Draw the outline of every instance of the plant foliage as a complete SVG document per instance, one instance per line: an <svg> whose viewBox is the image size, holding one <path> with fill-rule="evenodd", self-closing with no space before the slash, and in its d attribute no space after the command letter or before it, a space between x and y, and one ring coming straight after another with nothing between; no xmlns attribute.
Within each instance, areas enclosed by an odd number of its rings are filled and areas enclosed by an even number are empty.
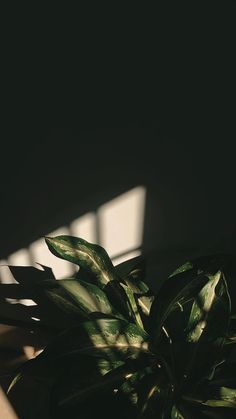
<svg viewBox="0 0 236 419"><path fill-rule="evenodd" d="M38 356L22 365L17 372L9 388L9 398L14 401L27 382L33 383L27 397L37 405L37 400L40 396L50 418L79 418L110 417L179 419L224 418L236 417L236 365L232 356L236 346L235 314L231 312L231 302L227 279L227 258L222 255L210 256L187 262L170 275L158 293L154 295L145 281L145 264L141 257L134 258L114 267L107 253L102 247L89 243L82 239L68 236L46 237L46 242L52 254L81 266L76 277L56 281L48 267L41 270L9 267L24 291L37 302L40 322L36 323L31 316L27 319L24 313L10 313L0 314L2 321L33 329L38 328L53 331L53 338ZM20 406L21 418L40 417L25 408Z"/></svg>

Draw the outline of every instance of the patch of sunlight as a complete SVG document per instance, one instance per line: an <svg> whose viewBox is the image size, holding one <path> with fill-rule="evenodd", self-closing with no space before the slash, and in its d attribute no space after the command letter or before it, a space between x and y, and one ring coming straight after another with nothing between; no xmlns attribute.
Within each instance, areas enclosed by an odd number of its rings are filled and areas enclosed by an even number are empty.
<svg viewBox="0 0 236 419"><path fill-rule="evenodd" d="M101 206L98 211L98 216L101 245L105 248L111 257L115 257L131 251L140 247L142 243L145 205L145 199L146 191L143 186L139 186L123 194Z"/></svg>
<svg viewBox="0 0 236 419"><path fill-rule="evenodd" d="M8 263L9 265L20 266L26 266L30 265L30 258L29 253L27 249L23 248L10 255L8 258Z"/></svg>
<svg viewBox="0 0 236 419"><path fill-rule="evenodd" d="M90 212L73 221L70 225L71 234L74 236L82 238L88 241L88 242L95 243L97 238L96 237L96 217L94 213Z"/></svg>
<svg viewBox="0 0 236 419"><path fill-rule="evenodd" d="M16 283L16 282L7 265L10 263L6 260L1 260L0 263L0 275L1 283L3 284L7 284Z"/></svg>
<svg viewBox="0 0 236 419"><path fill-rule="evenodd" d="M15 413L6 396L0 386L0 399L1 413L1 417L5 419L17 419L18 417Z"/></svg>
<svg viewBox="0 0 236 419"><path fill-rule="evenodd" d="M146 191L144 186L138 186L110 201L101 206L97 212L89 212L71 222L70 226L64 226L46 235L54 237L60 235L71 235L83 238L90 242L100 244L105 248L112 259L115 265L133 257L137 256L141 254L140 246L142 245ZM78 269L76 265L56 257L49 250L43 237L30 244L29 249L21 249L9 256L7 260L0 261L0 265L34 266L41 270L40 264L51 267L56 278L60 279L73 276ZM7 266L0 266L0 282L7 284L16 283ZM31 300L21 300L20 302L27 305L36 304ZM7 299L10 302L18 302L15 300ZM99 237L96 236L99 232Z"/></svg>
<svg viewBox="0 0 236 419"><path fill-rule="evenodd" d="M72 276L75 272L75 268L73 264L69 262L63 260L53 255L49 250L45 242L44 238L40 238L29 246L29 253L30 251L32 261L34 261L34 267L41 268L36 263L42 264L46 266L51 267L56 278L59 279ZM62 227L46 235L54 237L60 235L70 235L69 228L65 227Z"/></svg>

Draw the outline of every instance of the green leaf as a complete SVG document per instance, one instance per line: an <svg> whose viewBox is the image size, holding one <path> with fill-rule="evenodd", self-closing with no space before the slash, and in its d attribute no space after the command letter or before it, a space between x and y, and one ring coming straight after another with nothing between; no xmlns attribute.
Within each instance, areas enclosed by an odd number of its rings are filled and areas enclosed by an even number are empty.
<svg viewBox="0 0 236 419"><path fill-rule="evenodd" d="M224 343L222 344L227 345L232 345L236 344L236 335L231 335L227 336L225 339L224 337Z"/></svg>
<svg viewBox="0 0 236 419"><path fill-rule="evenodd" d="M126 377L130 374L129 368L125 365L121 365L104 375L99 378L94 382L91 383L82 389L80 388L73 392L72 392L60 401L59 406L63 406L68 404L72 405L83 402L93 397L98 394L103 394L104 392L113 391L114 388L121 385L125 381Z"/></svg>
<svg viewBox="0 0 236 419"><path fill-rule="evenodd" d="M182 357L179 353L177 365L182 365L182 381L186 387L191 382L212 376L217 365L222 358L222 347L224 339L219 338L226 335L229 323L230 303L227 286L224 277L220 271L213 275L207 274L208 281L195 296L187 324L182 340L187 344L183 346ZM181 360L184 359L184 364Z"/></svg>
<svg viewBox="0 0 236 419"><path fill-rule="evenodd" d="M111 304L115 309L118 312L128 321L133 321L134 319L132 308L129 300L123 288L121 283L117 281L110 281L103 289L103 290Z"/></svg>
<svg viewBox="0 0 236 419"><path fill-rule="evenodd" d="M120 285L115 269L106 251L101 246L89 243L82 239L69 236L58 236L54 238L47 237L45 240L52 253L60 258L68 260L79 265L84 270L88 272L89 276L89 280L94 280L96 284L103 289L106 288L105 291L111 303L117 311L131 319L132 317L132 309L124 291Z"/></svg>
<svg viewBox="0 0 236 419"><path fill-rule="evenodd" d="M151 306L154 299L154 296L147 285L147 284L140 280L136 280L130 277L127 277L127 278L123 280L123 284L130 288L135 295L137 300L137 302L144 315L148 316L150 311Z"/></svg>
<svg viewBox="0 0 236 419"><path fill-rule="evenodd" d="M166 326L171 337L172 343L172 360L173 367L179 377L185 377L181 379L185 383L196 379L198 375L203 375L208 373L218 357L222 344L222 340L219 344L219 351L213 341L221 335L224 336L227 331L229 318L230 302L226 283L224 278L220 273L216 273L214 276L209 274L205 275L200 274L196 276L188 282L188 275L185 273L178 275L167 282L164 289L165 293L161 290L151 309L151 316L157 316L150 319L156 323L156 331L153 327L154 346L160 346L160 326ZM185 303L194 300L186 332L184 329L184 322L188 313L188 305L185 311ZM204 343L199 346L197 343L200 337L204 339ZM182 307L183 312L176 310L178 306ZM166 285L174 286L168 289ZM155 312L152 310L155 303Z"/></svg>
<svg viewBox="0 0 236 419"><path fill-rule="evenodd" d="M236 409L236 389L227 387L220 387L218 388L205 388L204 391L203 395L199 394L195 397L194 395L188 395L183 397L184 399L185 400L202 405L212 407L226 407Z"/></svg>
<svg viewBox="0 0 236 419"><path fill-rule="evenodd" d="M148 351L148 346L147 342L148 336L143 330L134 324L130 323L128 324L120 319L99 319L92 321L84 322L81 326L85 334L85 338L84 342L80 340L80 343L75 350L84 354L96 353L107 349L114 349L114 353L116 351L125 353L132 349L137 349L143 351Z"/></svg>
<svg viewBox="0 0 236 419"><path fill-rule="evenodd" d="M93 284L80 280L71 278L73 279L65 279L57 281L58 285L64 292L65 297L71 298L75 308L79 307L79 311L85 314L85 315L93 313L101 313L121 317L121 316L112 306L106 295L100 288ZM56 295L54 290L51 291L47 292L51 294L52 299ZM68 304L68 298L63 298L62 304L65 304L64 300L66 299L66 304Z"/></svg>
<svg viewBox="0 0 236 419"><path fill-rule="evenodd" d="M16 385L21 379L22 378L22 374L20 371L13 379L10 384L7 390L7 394L11 393L10 392Z"/></svg>
<svg viewBox="0 0 236 419"><path fill-rule="evenodd" d="M201 418L206 419L204 418L219 419L235 419L235 410L227 407L216 407L202 406L201 409L197 409L202 413L201 417L197 416L196 415L196 419L200 419Z"/></svg>
<svg viewBox="0 0 236 419"><path fill-rule="evenodd" d="M172 274L169 275L169 279L170 278L179 274L182 274L180 273L186 272L193 269L194 267L193 263L190 261L188 261L186 262L175 270Z"/></svg>
<svg viewBox="0 0 236 419"><path fill-rule="evenodd" d="M45 240L47 244L49 249L54 255L58 257L69 261L80 266L87 271L92 274L93 274L99 286L103 287L116 278L116 273L113 265L106 251L100 245L92 244L83 239L70 236L61 235L53 238L51 237L46 237Z"/></svg>
<svg viewBox="0 0 236 419"><path fill-rule="evenodd" d="M135 281L143 280L145 275L145 262L142 256L138 256L133 258L132 258L125 261L115 266L115 269L119 277L123 279L129 277Z"/></svg>
<svg viewBox="0 0 236 419"><path fill-rule="evenodd" d="M154 296L139 296L141 297L137 297L137 300L138 304L144 315L148 317L150 313L151 307L154 300Z"/></svg>
<svg viewBox="0 0 236 419"><path fill-rule="evenodd" d="M171 413L171 419L185 419L185 416L183 416L179 409L178 409L176 405L175 404L172 408Z"/></svg>
<svg viewBox="0 0 236 419"><path fill-rule="evenodd" d="M143 327L143 323L141 318L139 312L136 301L134 295L134 293L131 288L123 284L121 284L123 287L129 300L133 313L133 315L134 319L138 326L140 326L142 329Z"/></svg>
<svg viewBox="0 0 236 419"><path fill-rule="evenodd" d="M78 360L82 354L100 358L113 362L117 361L121 361L131 356L137 357L141 353L148 353L148 335L140 328L134 324L118 319L112 319L102 318L84 322L79 325L68 330L55 337L38 357L25 364L23 368L23 372L40 377L54 374L60 364L78 356Z"/></svg>
<svg viewBox="0 0 236 419"><path fill-rule="evenodd" d="M230 407L236 409L236 389L227 387L221 387L215 394L215 398L210 400L206 400L203 404L207 406L216 407Z"/></svg>
<svg viewBox="0 0 236 419"><path fill-rule="evenodd" d="M134 293L138 295L142 295L150 293L150 290L146 283L143 282L143 281L135 279L131 277L126 277L122 282L131 288Z"/></svg>
<svg viewBox="0 0 236 419"><path fill-rule="evenodd" d="M149 316L151 306L154 300L154 296L151 291L147 285L147 284L140 280L134 278L130 276L129 276L123 280L122 283L128 287L135 295L137 303L141 310L145 316Z"/></svg>
<svg viewBox="0 0 236 419"><path fill-rule="evenodd" d="M140 306L143 310L146 315L150 314L149 313L151 304L154 298L147 284L144 282L142 280L145 274L145 264L144 260L142 256L137 257L133 258L121 263L121 264L115 266L117 273L122 280L123 283L133 291L133 293L139 295L138 300L138 304L140 301Z"/></svg>
<svg viewBox="0 0 236 419"><path fill-rule="evenodd" d="M224 272L231 266L232 262L232 256L225 254L217 253L219 254L212 254L204 256L199 257L186 262L175 270L169 277L170 278L177 275L185 273L190 273L192 270L192 273L197 274L203 273L208 274L214 275L218 271L220 270Z"/></svg>
<svg viewBox="0 0 236 419"><path fill-rule="evenodd" d="M222 387L220 386L229 387L236 387L236 363L234 362L230 362L227 360L225 361L220 363L215 370L213 378L206 383L210 387Z"/></svg>
<svg viewBox="0 0 236 419"><path fill-rule="evenodd" d="M219 271L214 275L208 275L209 280L208 281L197 295L193 303L187 327L187 334L186 338L188 342L196 342L203 336L204 339L215 339L226 334L229 322L230 308L230 300L226 282L221 271Z"/></svg>
<svg viewBox="0 0 236 419"><path fill-rule="evenodd" d="M148 374L143 377L140 381L137 387L138 403L138 408L140 412L140 418L146 418L146 419L159 417L165 419L170 418L170 410L173 393L171 390L170 383L166 382L166 377L164 377L160 370L158 374L154 373Z"/></svg>
<svg viewBox="0 0 236 419"><path fill-rule="evenodd" d="M159 293L156 297L151 307L150 316L151 332L156 342L158 340L163 325L166 320L171 313L179 307L181 308L183 304L185 304L193 299L195 296L208 281L208 277L204 275L195 275L189 278L187 275L180 274L166 281L162 287Z"/></svg>
<svg viewBox="0 0 236 419"><path fill-rule="evenodd" d="M89 318L89 317L86 312L82 310L80 306L74 302L72 298L70 298L70 297L62 287L58 286L53 289L44 290L46 296L61 310L65 313L70 314L77 316L82 319L85 317L85 318Z"/></svg>
<svg viewBox="0 0 236 419"><path fill-rule="evenodd" d="M80 281L80 280L91 283L95 284L97 283L96 276L92 273L88 271L81 267L79 267L79 269L75 276L73 277ZM100 284L99 285L100 287Z"/></svg>
<svg viewBox="0 0 236 419"><path fill-rule="evenodd" d="M113 417L119 419L122 417L129 419L134 417L131 411L135 409L128 401L128 399L119 395L118 390L120 384L126 380L126 375L129 375L130 367L132 371L131 365L117 365L107 374L102 376L97 374L93 370L87 369L91 363L87 366L86 359L83 363L84 369L78 369L76 364L69 369L67 376L63 375L57 381L53 393L53 404L59 407L55 417L64 417L63 413L68 417L75 417L71 414L71 408L75 413L76 418L79 411L79 417L84 418L104 417L107 418Z"/></svg>
<svg viewBox="0 0 236 419"><path fill-rule="evenodd" d="M100 358L96 358L96 362L100 375L104 376L104 375L113 370L124 365L125 361L121 360L111 360Z"/></svg>
<svg viewBox="0 0 236 419"><path fill-rule="evenodd" d="M119 386L118 390L121 394L125 394L133 405L136 405L138 400L138 395L136 390L137 386L137 385L140 380L145 374L145 370L138 370L134 372L129 374L126 378L125 382L121 385Z"/></svg>

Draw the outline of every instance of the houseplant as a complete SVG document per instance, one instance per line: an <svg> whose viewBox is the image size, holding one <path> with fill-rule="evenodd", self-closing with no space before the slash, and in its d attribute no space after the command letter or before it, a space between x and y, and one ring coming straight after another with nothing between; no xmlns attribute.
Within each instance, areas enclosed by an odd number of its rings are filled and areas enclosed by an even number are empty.
<svg viewBox="0 0 236 419"><path fill-rule="evenodd" d="M134 258L114 267L106 251L100 246L89 243L82 239L68 236L46 237L46 242L52 254L81 266L78 274L73 278L56 281L51 272L44 267L43 279L23 282L25 289L29 288L40 306L45 304L45 313L49 313L46 302L52 304L52 319L42 319L40 327L56 326L58 312L58 329L53 338L39 355L21 366L17 372L8 390L9 397L22 419L41 417L56 418L92 418L96 417L131 418L226 418L235 417L236 399L236 365L232 356L236 343L235 318L231 311L231 299L228 283L228 267L231 260L228 256L220 255L209 256L185 263L169 276L157 295L153 294L145 281L143 258ZM27 393L27 402L23 403L21 395Z"/></svg>

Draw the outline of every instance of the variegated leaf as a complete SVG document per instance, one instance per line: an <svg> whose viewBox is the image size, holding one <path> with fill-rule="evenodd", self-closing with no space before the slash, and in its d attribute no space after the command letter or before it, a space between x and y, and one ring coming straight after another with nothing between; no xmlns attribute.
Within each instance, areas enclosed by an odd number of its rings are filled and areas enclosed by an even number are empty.
<svg viewBox="0 0 236 419"><path fill-rule="evenodd" d="M226 334L229 322L230 308L230 300L226 282L221 271L219 271L214 275L208 275L209 280L195 297L192 307L187 327L187 334L186 338L188 342L197 342L202 336L212 340L217 338Z"/></svg>
<svg viewBox="0 0 236 419"><path fill-rule="evenodd" d="M77 326L72 328L57 336L36 358L29 361L20 368L20 377L24 377L24 375L29 375L33 377L49 381L54 380L61 371L67 369L67 365L71 365L72 362L81 363L87 357L85 364L89 367L90 364L99 369L100 375L121 365L127 359L133 358L134 359L139 358L140 354L149 354L148 335L140 328L134 324L128 324L125 321L117 319L98 319L91 321L86 321Z"/></svg>
<svg viewBox="0 0 236 419"><path fill-rule="evenodd" d="M123 280L123 284L127 286L132 292L135 295L137 302L138 305L145 316L149 316L151 306L154 300L154 296L151 291L147 285L147 284L140 280L134 278L130 276L129 276Z"/></svg>
<svg viewBox="0 0 236 419"><path fill-rule="evenodd" d="M121 360L128 354L135 354L139 352L148 352L149 350L148 339L149 337L147 333L135 324L125 322L124 320L116 319L101 318L89 321L85 321L78 326L72 328L57 336L44 350L37 358L36 360L41 363L48 360L59 359L71 355L80 354L104 357L106 354L110 360Z"/></svg>
<svg viewBox="0 0 236 419"><path fill-rule="evenodd" d="M148 317L150 313L151 307L155 297L151 295L146 295L138 297L137 296L137 300L138 304L144 315Z"/></svg>
<svg viewBox="0 0 236 419"><path fill-rule="evenodd" d="M150 324L155 343L160 335L160 332L164 323L170 314L179 307L181 308L183 304L185 304L193 299L195 295L199 293L202 288L208 281L208 277L204 275L195 275L190 279L185 277L180 274L175 277L170 279L164 283L159 293L156 297L151 307L150 314Z"/></svg>
<svg viewBox="0 0 236 419"><path fill-rule="evenodd" d="M54 237L46 237L45 240L47 244L49 249L54 255L58 257L69 261L80 266L88 272L93 274L99 286L103 287L116 278L116 273L113 265L105 249L98 245L90 243L83 239L64 235Z"/></svg>
<svg viewBox="0 0 236 419"><path fill-rule="evenodd" d="M169 275L169 279L170 278L179 274L183 274L181 273L186 272L193 269L193 267L194 267L192 262L190 261L188 261L186 262L175 270L172 274Z"/></svg>
<svg viewBox="0 0 236 419"><path fill-rule="evenodd" d="M142 257L138 257L130 260L130 265L129 260L124 262L120 265L117 266L123 269L118 269L118 272L121 277L123 276L122 282L131 290L134 295L135 293L135 299L139 307L145 316L149 316L151 305L154 299L154 295L153 294L146 283L141 280L142 277L143 279L142 268L143 261ZM139 262L142 265L139 269ZM129 270L131 272L128 274ZM136 265L137 262L137 267ZM132 269L133 266L133 271Z"/></svg>
<svg viewBox="0 0 236 419"><path fill-rule="evenodd" d="M184 417L181 412L177 406L175 404L172 408L171 413L171 419L185 419L185 415Z"/></svg>
<svg viewBox="0 0 236 419"><path fill-rule="evenodd" d="M225 387L216 387L214 388L205 388L204 387L203 392L202 396L201 393L196 395L196 397L193 395L187 395L183 396L183 399L187 401L201 405L212 407L227 407L229 408L236 409L236 390L235 388Z"/></svg>
<svg viewBox="0 0 236 419"><path fill-rule="evenodd" d="M148 335L139 327L134 324L125 322L118 319L99 319L92 322L85 322L82 326L90 343L83 346L78 350L84 353L91 353L105 349L114 349L114 352L119 351L126 353L133 350L148 351Z"/></svg>
<svg viewBox="0 0 236 419"><path fill-rule="evenodd" d="M132 309L134 320L137 324L139 326L142 328L143 328L143 323L141 318L139 312L135 298L134 293L131 288L123 284L121 284L125 291L130 303Z"/></svg>
<svg viewBox="0 0 236 419"><path fill-rule="evenodd" d="M93 284L84 281L71 278L72 279L65 279L57 281L60 288L64 290L66 296L68 295L74 303L82 312L86 314L95 313L101 313L115 316L122 317L112 306L106 295L100 288ZM51 291L52 297L53 295L53 291Z"/></svg>

